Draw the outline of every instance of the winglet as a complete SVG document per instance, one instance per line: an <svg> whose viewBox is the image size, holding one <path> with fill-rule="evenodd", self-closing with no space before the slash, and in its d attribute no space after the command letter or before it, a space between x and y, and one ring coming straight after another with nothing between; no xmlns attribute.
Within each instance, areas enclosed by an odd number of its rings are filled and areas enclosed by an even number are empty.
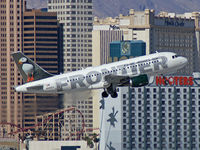
<svg viewBox="0 0 200 150"><path fill-rule="evenodd" d="M53 76L53 75L49 73L42 68L21 52L16 52L11 54L19 70L21 75L22 75L23 79L25 82L29 82L38 80Z"/></svg>

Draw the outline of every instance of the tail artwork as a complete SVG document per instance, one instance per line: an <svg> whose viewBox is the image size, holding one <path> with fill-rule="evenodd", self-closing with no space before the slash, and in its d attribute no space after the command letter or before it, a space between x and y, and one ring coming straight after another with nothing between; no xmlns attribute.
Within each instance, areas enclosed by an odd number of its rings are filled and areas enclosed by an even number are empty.
<svg viewBox="0 0 200 150"><path fill-rule="evenodd" d="M23 53L19 52L18 52L11 54L14 59L15 62L19 70L21 75L22 75L23 79L25 82L29 82L38 80L46 78L53 76L53 75L49 73L43 69L38 65L31 60L30 58L26 57Z"/></svg>

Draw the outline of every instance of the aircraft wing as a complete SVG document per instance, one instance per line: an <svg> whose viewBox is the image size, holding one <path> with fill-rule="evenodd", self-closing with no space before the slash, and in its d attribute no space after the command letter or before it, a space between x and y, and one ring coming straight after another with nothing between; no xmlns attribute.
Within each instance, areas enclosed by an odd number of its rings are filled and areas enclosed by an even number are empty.
<svg viewBox="0 0 200 150"><path fill-rule="evenodd" d="M104 77L105 81L109 84L121 85L125 83L129 82L130 78L131 77L126 76L122 76L110 74Z"/></svg>
<svg viewBox="0 0 200 150"><path fill-rule="evenodd" d="M144 75L140 75L130 78L129 76L115 75L111 74L104 77L105 82L109 85L111 84L115 86L127 86L131 85L133 87L139 87L144 86L149 84L149 80L151 83L154 79L154 76L151 77L145 74Z"/></svg>

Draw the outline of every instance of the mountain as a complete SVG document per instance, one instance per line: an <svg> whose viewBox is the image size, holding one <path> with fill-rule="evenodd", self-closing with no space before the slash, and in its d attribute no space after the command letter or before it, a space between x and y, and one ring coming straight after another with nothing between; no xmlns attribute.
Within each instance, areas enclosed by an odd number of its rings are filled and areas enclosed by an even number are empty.
<svg viewBox="0 0 200 150"><path fill-rule="evenodd" d="M46 8L47 6L47 0L26 0L27 2L27 8L36 8L34 9L41 8Z"/></svg>
<svg viewBox="0 0 200 150"><path fill-rule="evenodd" d="M94 14L95 16L104 17L112 17L119 16L120 13L124 15L128 15L129 9L134 9L138 11L142 11L145 9L155 9L156 13L163 11L179 13L190 12L196 11L200 12L200 0L93 0L94 4ZM27 4L28 8L38 8L47 7L47 0L27 0Z"/></svg>

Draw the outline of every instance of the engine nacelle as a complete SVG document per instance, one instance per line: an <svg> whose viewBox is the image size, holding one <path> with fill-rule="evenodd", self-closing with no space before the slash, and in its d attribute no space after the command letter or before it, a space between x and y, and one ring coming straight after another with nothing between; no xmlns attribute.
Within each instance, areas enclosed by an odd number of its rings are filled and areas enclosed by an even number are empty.
<svg viewBox="0 0 200 150"><path fill-rule="evenodd" d="M145 86L149 84L148 76L146 75L138 75L140 76L132 77L130 80L130 85L133 87L138 87Z"/></svg>

